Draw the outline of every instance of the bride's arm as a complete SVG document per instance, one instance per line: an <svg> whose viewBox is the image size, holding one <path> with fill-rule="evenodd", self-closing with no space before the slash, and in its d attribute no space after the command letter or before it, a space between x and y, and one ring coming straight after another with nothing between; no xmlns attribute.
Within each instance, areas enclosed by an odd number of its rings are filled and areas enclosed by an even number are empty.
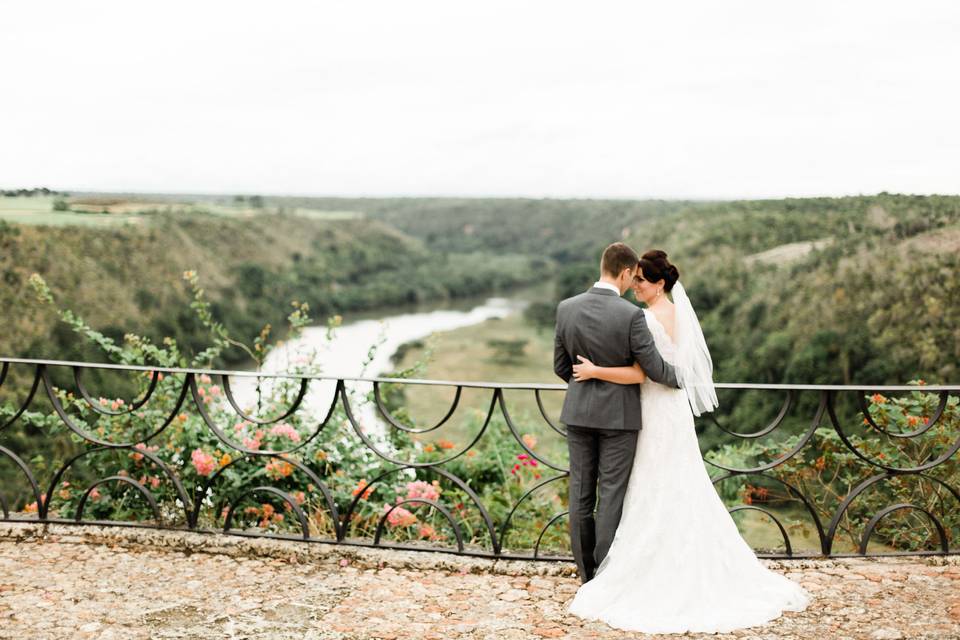
<svg viewBox="0 0 960 640"><path fill-rule="evenodd" d="M573 365L573 377L579 382L591 379L597 379L620 384L637 384L642 383L646 380L646 376L639 364L635 363L631 366L613 367L606 367L598 366L582 356L577 356L578 364Z"/></svg>

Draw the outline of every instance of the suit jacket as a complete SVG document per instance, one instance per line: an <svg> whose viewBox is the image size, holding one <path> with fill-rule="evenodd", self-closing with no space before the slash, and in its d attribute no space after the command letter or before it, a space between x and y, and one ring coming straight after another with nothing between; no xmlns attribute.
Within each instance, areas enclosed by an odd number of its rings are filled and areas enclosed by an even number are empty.
<svg viewBox="0 0 960 640"><path fill-rule="evenodd" d="M675 369L660 356L642 310L611 291L595 286L586 292L561 301L557 310L554 363L554 372L568 384L560 419L566 425L617 430L638 430L642 427L641 404L641 388L639 384L624 385L593 379L578 383L572 376L572 366L580 354L600 366L630 366L637 361L651 380L679 389Z"/></svg>

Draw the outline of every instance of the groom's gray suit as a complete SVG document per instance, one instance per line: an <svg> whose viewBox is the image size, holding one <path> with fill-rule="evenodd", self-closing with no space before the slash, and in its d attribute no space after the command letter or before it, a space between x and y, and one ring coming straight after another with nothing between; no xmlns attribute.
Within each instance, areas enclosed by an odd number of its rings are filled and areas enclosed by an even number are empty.
<svg viewBox="0 0 960 640"><path fill-rule="evenodd" d="M595 286L586 292L562 301L558 306L555 342L554 370L568 385L560 419L567 427L570 464L569 491L569 514L571 546L583 582L590 580L609 549L620 520L624 496L633 462L639 430L642 426L640 385L624 385L593 379L578 383L571 375L578 354L601 366L616 367L639 363L648 377L657 382L679 388L674 368L664 361L657 350L642 310L622 298L615 291ZM599 504L596 498L599 480Z"/></svg>

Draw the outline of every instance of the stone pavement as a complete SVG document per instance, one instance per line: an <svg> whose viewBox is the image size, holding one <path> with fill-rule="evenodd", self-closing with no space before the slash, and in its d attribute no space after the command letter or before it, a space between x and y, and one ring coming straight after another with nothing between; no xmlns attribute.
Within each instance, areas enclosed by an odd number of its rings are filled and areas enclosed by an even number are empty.
<svg viewBox="0 0 960 640"><path fill-rule="evenodd" d="M497 561L431 553L394 551L204 534L83 526L0 523L0 638L182 639L195 638L343 639L398 638L437 639L637 638L654 637L616 631L601 623L585 622L564 612L578 585L570 564ZM798 581L817 598L805 612L787 614L768 624L727 634L659 636L671 638L754 639L829 639L960 638L960 556L945 558L917 558L765 561L766 565Z"/></svg>

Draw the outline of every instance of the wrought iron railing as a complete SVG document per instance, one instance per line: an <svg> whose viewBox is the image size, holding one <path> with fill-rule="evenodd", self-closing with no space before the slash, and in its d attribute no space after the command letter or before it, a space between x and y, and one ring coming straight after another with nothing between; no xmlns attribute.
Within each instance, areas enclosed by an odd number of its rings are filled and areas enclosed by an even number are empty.
<svg viewBox="0 0 960 640"><path fill-rule="evenodd" d="M434 381L390 378L355 378L0 358L0 505L4 521L138 526L298 539L338 544L440 551L495 558L568 559L563 551L567 470L562 459L564 430L551 415L566 385ZM770 447L755 447L746 465L710 453L705 459L718 490L730 483L741 503L728 509L739 518L754 511L783 542L776 548L757 549L762 557L783 557L957 553L956 535L960 526L958 385L873 386L719 384L722 410L697 422L700 432L718 442L749 443L771 437ZM397 390L427 386L453 388L451 407L429 428L417 428L405 414ZM428 439L457 415L466 392L489 394L463 445ZM98 398L83 379L92 372L122 377L141 394L136 400ZM253 379L244 392L262 405L261 384L274 384L288 404L265 417L245 405L235 385ZM507 395L526 394L538 425L511 416ZM725 423L767 421L755 413L769 409L773 415L762 429L739 431ZM739 394L783 395L782 403L755 398L753 410L733 397ZM887 532L883 552L868 548L879 530ZM881 394L903 394L914 399L913 410ZM806 529L808 549L798 550L792 534ZM316 407L314 385L328 389L321 408ZM124 513L123 519L90 517L89 512ZM519 524L520 515L530 508L532 524ZM393 497L380 508L374 494ZM723 413L724 406L738 407L739 415ZM352 460L365 471L343 468ZM520 453L504 460L509 447ZM554 449L542 446L551 435Z"/></svg>

